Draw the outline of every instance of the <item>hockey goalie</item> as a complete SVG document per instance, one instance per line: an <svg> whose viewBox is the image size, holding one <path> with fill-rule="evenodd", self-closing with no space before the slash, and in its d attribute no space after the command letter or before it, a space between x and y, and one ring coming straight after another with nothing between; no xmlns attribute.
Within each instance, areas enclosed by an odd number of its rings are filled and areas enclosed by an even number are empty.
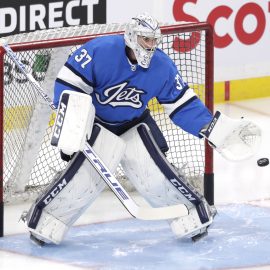
<svg viewBox="0 0 270 270"><path fill-rule="evenodd" d="M86 159L82 152L87 141L113 174L120 162L128 179L153 208L182 204L188 209L187 213L167 220L176 238L189 237L196 239L207 234L207 229L212 223L216 212L215 207L209 205L203 195L187 182L184 175L173 167L166 159L167 143L147 108L148 101L155 97L164 107L171 120L184 130L200 138L205 138L220 154L229 159L245 159L253 154L260 138L260 129L253 123L244 119L234 120L218 112L213 116L208 110L181 76L174 63L158 46L162 37L158 22L149 15L144 13L133 18L126 28L125 35L118 35L99 37L84 44L71 55L59 72L55 82L54 103L58 108L51 143L61 151L61 158L69 162L65 170L58 174L48 188L38 197L25 217L32 239L40 243L61 243L70 227L94 201L105 187L105 183L95 169Z"/></svg>

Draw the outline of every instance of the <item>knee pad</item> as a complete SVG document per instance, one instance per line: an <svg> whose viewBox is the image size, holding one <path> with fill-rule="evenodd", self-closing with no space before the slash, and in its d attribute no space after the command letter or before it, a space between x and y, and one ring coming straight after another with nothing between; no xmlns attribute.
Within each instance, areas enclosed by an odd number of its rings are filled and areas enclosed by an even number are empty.
<svg viewBox="0 0 270 270"><path fill-rule="evenodd" d="M106 185L97 172L87 160L82 152L78 152L74 157L67 167L55 180L48 188L36 201L32 206L27 216L27 224L30 231L44 241L59 244L70 227L74 223L96 198L105 187ZM94 137L93 149L106 164L111 171L115 172L125 149L125 144L122 139L115 135L96 123L93 130L93 134L92 141Z"/></svg>

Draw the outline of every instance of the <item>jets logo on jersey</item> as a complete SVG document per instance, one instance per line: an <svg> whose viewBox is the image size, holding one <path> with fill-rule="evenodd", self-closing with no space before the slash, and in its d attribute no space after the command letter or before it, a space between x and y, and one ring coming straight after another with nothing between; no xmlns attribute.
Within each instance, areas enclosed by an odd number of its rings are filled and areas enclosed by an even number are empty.
<svg viewBox="0 0 270 270"><path fill-rule="evenodd" d="M129 87L125 88L128 83L129 82L125 82L120 84L109 88L104 91L104 96L106 97L103 101L98 93L95 94L97 99L99 103L104 105L108 104L114 107L121 106L129 106L135 108L141 108L143 104L141 98L142 94L144 94L144 91L137 89L134 87Z"/></svg>

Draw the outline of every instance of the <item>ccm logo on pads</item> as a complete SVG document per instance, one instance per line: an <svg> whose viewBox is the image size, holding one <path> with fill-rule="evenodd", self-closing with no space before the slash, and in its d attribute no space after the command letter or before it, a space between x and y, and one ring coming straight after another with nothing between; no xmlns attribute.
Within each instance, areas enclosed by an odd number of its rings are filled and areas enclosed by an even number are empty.
<svg viewBox="0 0 270 270"><path fill-rule="evenodd" d="M184 196L190 201L196 201L196 198L193 197L192 194L190 194L188 190L175 179L170 179L170 181Z"/></svg>
<svg viewBox="0 0 270 270"><path fill-rule="evenodd" d="M68 99L68 95L63 95L58 112L57 111L57 116L55 121L53 134L52 136L51 143L53 146L57 146L59 141L60 136L63 125L66 112L67 108Z"/></svg>
<svg viewBox="0 0 270 270"><path fill-rule="evenodd" d="M60 191L67 185L67 182L65 178L60 182L58 183L56 187L54 187L48 195L43 201L44 204L47 205L51 202L54 197L56 197L57 194L61 192Z"/></svg>

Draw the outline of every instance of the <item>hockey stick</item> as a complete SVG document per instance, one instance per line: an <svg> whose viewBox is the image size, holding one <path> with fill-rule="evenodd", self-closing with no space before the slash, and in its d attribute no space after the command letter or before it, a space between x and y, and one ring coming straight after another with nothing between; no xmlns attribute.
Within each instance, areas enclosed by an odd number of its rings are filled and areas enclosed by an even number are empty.
<svg viewBox="0 0 270 270"><path fill-rule="evenodd" d="M98 156L90 145L86 142L83 152L85 156L105 182L110 188L123 205L132 216L139 219L146 220L153 220L170 219L183 216L188 215L187 207L183 204L155 208L149 207L139 207L129 195L113 174L110 171L104 163ZM6 52L8 56L12 59L18 68L26 77L41 97L48 103L52 110L56 110L57 109L52 100L44 91L43 89L30 73L28 73L25 66L19 59L4 39L0 39L0 46L2 46Z"/></svg>

